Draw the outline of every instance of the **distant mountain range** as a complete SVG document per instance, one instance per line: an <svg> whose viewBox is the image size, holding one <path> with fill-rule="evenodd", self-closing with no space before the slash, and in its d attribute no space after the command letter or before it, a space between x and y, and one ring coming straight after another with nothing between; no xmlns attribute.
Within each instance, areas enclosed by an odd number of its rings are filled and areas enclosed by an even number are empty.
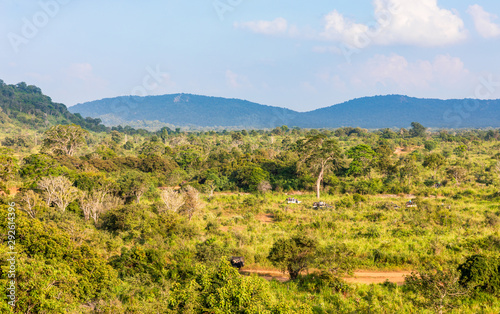
<svg viewBox="0 0 500 314"><path fill-rule="evenodd" d="M477 128L500 127L500 100L474 100L470 99L456 100L422 99L399 95L365 97L308 112L298 112L283 108L262 105L244 100L186 94L169 95L144 97L126 96L99 100L76 105L67 109L71 112L79 114L84 117L100 118L106 126L144 124L169 125L179 127L197 127L214 128L218 127L237 128L272 128L283 125L291 127L314 128L360 127L372 129L409 127L412 122L416 121L427 127L440 128Z"/></svg>

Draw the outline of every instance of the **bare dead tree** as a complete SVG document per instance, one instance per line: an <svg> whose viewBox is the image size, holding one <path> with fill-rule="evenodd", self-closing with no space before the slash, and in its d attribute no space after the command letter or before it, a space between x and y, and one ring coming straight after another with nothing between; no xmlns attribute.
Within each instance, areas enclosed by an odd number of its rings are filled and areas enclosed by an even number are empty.
<svg viewBox="0 0 500 314"><path fill-rule="evenodd" d="M91 217L94 221L95 224L97 224L99 219L101 215L107 211L115 208L124 204L124 200L120 198L112 195L107 195L104 199L104 200L101 207L97 211L93 212L92 211Z"/></svg>
<svg viewBox="0 0 500 314"><path fill-rule="evenodd" d="M88 221L91 217L96 225L99 219L102 214L108 210L118 207L124 203L122 199L109 194L109 191L105 189L96 190L89 192L83 192L80 197L80 207L84 213L85 220Z"/></svg>
<svg viewBox="0 0 500 314"><path fill-rule="evenodd" d="M49 177L45 177L40 180L38 184L38 188L43 191L43 195L45 200L47 204L47 206L50 206L54 198L54 196L56 189L56 183L55 185L56 180L53 179L56 178L51 176Z"/></svg>
<svg viewBox="0 0 500 314"><path fill-rule="evenodd" d="M176 191L172 188L167 188L161 192L161 197L165 205L167 211L176 212L185 204L184 196L180 193Z"/></svg>
<svg viewBox="0 0 500 314"><path fill-rule="evenodd" d="M81 194L79 201L80 201L80 207L83 211L85 220L87 221L94 215L92 214L101 210L102 204L106 195L105 191L96 191L86 192L86 191Z"/></svg>
<svg viewBox="0 0 500 314"><path fill-rule="evenodd" d="M190 186L186 186L184 193L184 205L180 208L180 213L184 214L191 220L193 216L203 205L199 197L199 191L194 188Z"/></svg>
<svg viewBox="0 0 500 314"><path fill-rule="evenodd" d="M78 197L79 191L77 188L73 187L73 183L67 178L62 176L56 177L48 177L44 178L39 182L38 187L44 191L44 195L48 206L53 202L59 210L63 212L65 211L68 205Z"/></svg>
<svg viewBox="0 0 500 314"><path fill-rule="evenodd" d="M21 198L22 203L23 203L20 209L28 214L31 218L35 219L37 214L38 210L37 208L41 200L40 196L32 190L30 190L23 194Z"/></svg>
<svg viewBox="0 0 500 314"><path fill-rule="evenodd" d="M264 193L268 191L272 190L272 188L271 184L267 181L263 181L258 184L257 189L259 192Z"/></svg>

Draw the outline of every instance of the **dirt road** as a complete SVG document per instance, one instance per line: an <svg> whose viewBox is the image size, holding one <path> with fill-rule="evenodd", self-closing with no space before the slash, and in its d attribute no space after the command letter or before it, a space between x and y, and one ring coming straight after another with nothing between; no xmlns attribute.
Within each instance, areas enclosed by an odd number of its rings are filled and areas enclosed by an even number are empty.
<svg viewBox="0 0 500 314"><path fill-rule="evenodd" d="M343 278L349 283L373 284L382 283L387 280L390 282L398 284L404 284L404 277L410 274L410 272L406 271L379 272L373 271L365 271L362 270L354 272L354 277L349 277ZM270 280L275 279L282 282L289 280L288 276L279 271L274 270L254 269L242 269L240 272L248 275L253 273L257 274L265 279Z"/></svg>

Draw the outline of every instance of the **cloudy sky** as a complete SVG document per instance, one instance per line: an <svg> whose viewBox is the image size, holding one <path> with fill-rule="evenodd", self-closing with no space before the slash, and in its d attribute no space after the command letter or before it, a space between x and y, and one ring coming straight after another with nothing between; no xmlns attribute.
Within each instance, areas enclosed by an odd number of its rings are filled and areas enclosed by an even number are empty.
<svg viewBox="0 0 500 314"><path fill-rule="evenodd" d="M152 95L172 93L190 93L244 99L264 104L306 111L339 103L354 98L376 95L397 94L429 98L500 98L500 1L486 0L316 0L312 1L282 0L85 0L0 0L0 78L11 85L22 81L38 86L55 101L71 106L77 103L122 95Z"/></svg>

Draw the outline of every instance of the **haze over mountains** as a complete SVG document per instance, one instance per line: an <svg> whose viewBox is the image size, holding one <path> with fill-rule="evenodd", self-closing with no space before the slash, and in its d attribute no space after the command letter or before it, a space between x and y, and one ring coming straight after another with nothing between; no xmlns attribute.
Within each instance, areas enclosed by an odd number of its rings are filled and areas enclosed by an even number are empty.
<svg viewBox="0 0 500 314"><path fill-rule="evenodd" d="M127 96L105 99L79 104L69 108L70 112L80 114L84 117L101 118L104 124L110 126L132 124L139 121L153 122L181 127L198 127L213 128L217 127L240 128L272 128L283 125L305 128L334 128L347 126L374 129L378 128L409 127L412 121L417 121L427 127L440 128L477 128L500 127L500 100L454 100L422 99L399 95L364 97L308 112L298 112L288 109L263 105L243 100L185 94L173 94L169 95L141 97Z"/></svg>

